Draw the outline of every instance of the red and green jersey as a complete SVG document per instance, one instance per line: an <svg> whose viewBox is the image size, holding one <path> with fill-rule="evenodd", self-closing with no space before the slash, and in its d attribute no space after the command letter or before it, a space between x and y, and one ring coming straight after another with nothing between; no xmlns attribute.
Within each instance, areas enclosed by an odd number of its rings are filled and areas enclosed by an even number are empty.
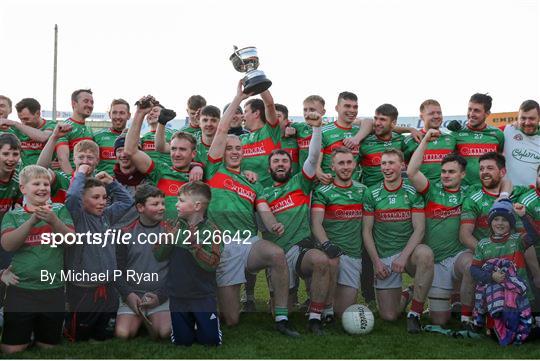
<svg viewBox="0 0 540 361"><path fill-rule="evenodd" d="M116 140L122 133L122 131L118 131L112 128L103 129L94 134L94 141L98 144L99 148L99 157L100 159L96 171L106 171L109 175L114 176L113 168L116 162L116 157L114 149L114 144Z"/></svg>
<svg viewBox="0 0 540 361"><path fill-rule="evenodd" d="M472 185L480 183L479 174L479 157L484 154L490 152L502 152L504 145L504 133L497 128L490 126L486 126L479 130L473 130L467 126L467 127L457 132L450 133L456 139L456 150L458 154L464 157L467 161L466 176L463 181L467 185Z"/></svg>
<svg viewBox="0 0 540 361"><path fill-rule="evenodd" d="M141 137L141 142L142 150L150 156L154 162L158 164L163 163L167 164L169 166L173 165L172 164L169 154L156 151L155 142L155 130L150 130ZM165 128L165 138L166 142L170 144L171 139L175 132L168 128Z"/></svg>
<svg viewBox="0 0 540 361"><path fill-rule="evenodd" d="M374 216L373 236L378 254L380 258L385 258L400 253L405 247L414 231L412 221L412 212L424 213L424 203L422 198L411 185L403 180L401 186L394 190L388 190L382 182L369 188L365 193L364 204L364 215L370 216Z"/></svg>
<svg viewBox="0 0 540 361"><path fill-rule="evenodd" d="M188 133L193 135L197 140L198 142L201 138L202 134L201 128L199 127L192 127L190 123L189 125L181 129L180 131Z"/></svg>
<svg viewBox="0 0 540 361"><path fill-rule="evenodd" d="M509 237L499 241L495 241L489 237L481 239L476 247L472 262L472 265L482 267L486 261L498 258L503 258L513 262L516 268L518 274L524 282L528 283L528 278L524 253L527 247L523 239L523 235L517 233L513 233ZM527 294L530 299L532 296L529 285L527 288Z"/></svg>
<svg viewBox="0 0 540 361"><path fill-rule="evenodd" d="M258 182L264 187L268 187L272 185L272 179L268 170L268 157L273 150L280 148L281 132L279 124L272 126L267 122L263 127L251 133L241 135L240 138L242 142L243 154L242 164L241 166L242 170L248 170L254 172L258 175Z"/></svg>
<svg viewBox="0 0 540 361"><path fill-rule="evenodd" d="M259 198L263 190L259 183L251 184L241 173L226 168L221 159L214 159L209 157L207 169L207 184L211 187L212 193L212 200L208 208L208 214L209 220L218 226L220 230L224 231L229 230L233 235L239 231L243 240L249 233L252 237L257 235L257 227L255 219L255 212L256 204L267 201Z"/></svg>
<svg viewBox="0 0 540 361"><path fill-rule="evenodd" d="M309 221L309 213L310 193L314 187L313 178L308 177L303 171L293 176L288 182L265 188L262 194L261 198L267 201L278 222L284 224L285 232L280 236L270 232L263 232L264 239L270 240L279 246L286 252L299 242L311 236L311 231Z"/></svg>
<svg viewBox="0 0 540 361"><path fill-rule="evenodd" d="M513 188L512 197L513 201L519 203L523 204L526 208L527 215L533 220L536 229L540 232L540 190L531 185L530 187L522 186L517 186ZM535 246L537 257L540 258L540 245L538 242Z"/></svg>
<svg viewBox="0 0 540 361"><path fill-rule="evenodd" d="M313 194L312 207L324 210L324 217L322 225L329 240L341 248L345 254L352 257L361 258L362 242L362 223L363 203L364 195L368 188L363 185L354 181L349 187L342 187L335 184L325 185L319 185Z"/></svg>
<svg viewBox="0 0 540 361"><path fill-rule="evenodd" d="M197 142L196 149L196 155L194 159L194 162L199 163L206 167L208 163L208 152L210 148L211 144L205 144L202 138L201 140Z"/></svg>
<svg viewBox="0 0 540 361"><path fill-rule="evenodd" d="M286 138L282 138L281 143L281 149L285 150L291 156L292 162L292 174L294 175L298 173L300 169L299 164L299 149L297 141L297 139L293 137L290 137Z"/></svg>
<svg viewBox="0 0 540 361"><path fill-rule="evenodd" d="M61 247L51 247L50 245L42 244L42 234L49 234L54 232L51 226L44 221L40 221L32 227L23 244L20 248L13 253L12 265L13 267L12 271L19 277L19 283L16 287L35 290L53 289L63 287L64 281L61 280L60 273L64 265L64 249ZM2 221L2 236L11 232L18 228L29 219L32 215L25 207L10 211L6 214ZM53 203L51 208L61 222L74 230L73 221L67 209L63 204ZM41 282L41 270L45 270L52 274L56 275L53 282Z"/></svg>
<svg viewBox="0 0 540 361"><path fill-rule="evenodd" d="M444 188L440 182L435 183L428 183L427 187L421 192L424 198L426 223L425 242L434 252L435 262L439 262L447 258L452 257L465 249L459 239L459 230L462 207L465 197L465 191L461 188L456 191L451 191Z"/></svg>
<svg viewBox="0 0 540 361"><path fill-rule="evenodd" d="M308 157L309 149L309 145L311 141L313 131L311 126L303 122L299 122L295 123L291 123L290 126L296 130L296 140L298 148L299 155L298 156L298 164L303 165ZM288 138L284 138L283 141Z"/></svg>
<svg viewBox="0 0 540 361"><path fill-rule="evenodd" d="M146 177L159 189L165 194L165 220L174 220L178 218L178 212L176 208L176 204L178 200L178 192L181 186L189 182L189 170L184 171L178 170L172 166L162 163L161 164L153 162L152 163L146 173Z"/></svg>
<svg viewBox="0 0 540 361"><path fill-rule="evenodd" d="M381 171L381 162L382 152L388 149L393 148L400 150L404 150L404 138L402 135L393 132L389 140L385 140L373 134L367 137L362 143L359 150L359 157L362 170L362 183L369 187L379 183L383 180L383 175Z"/></svg>
<svg viewBox="0 0 540 361"><path fill-rule="evenodd" d="M9 180L5 182L0 181L0 220L2 219L3 215L7 212L12 208L14 204L22 199L22 194L19 188L19 170L18 168L13 171Z"/></svg>
<svg viewBox="0 0 540 361"><path fill-rule="evenodd" d="M488 220L489 212L493 204L500 195L490 193L480 185L476 185L469 188L466 194L462 209L461 220L461 224L474 224L475 227L472 235L478 240L489 237L490 233L490 228Z"/></svg>
<svg viewBox="0 0 540 361"><path fill-rule="evenodd" d="M65 203L67 196L67 191L70 185L73 178L73 173L70 175L58 170L53 170L55 176L51 184L51 201L54 203Z"/></svg>
<svg viewBox="0 0 540 361"><path fill-rule="evenodd" d="M441 167L441 162L444 157L454 151L456 146L456 142L455 138L448 134L441 134L440 137L435 140L429 142L426 150L424 153L422 164L420 170L430 181L435 182L440 181ZM404 155L407 162L408 162L419 145L411 136L407 136L404 141ZM420 131L424 134L427 132L423 129Z"/></svg>
<svg viewBox="0 0 540 361"><path fill-rule="evenodd" d="M331 169L332 158L331 157L332 151L337 148L344 146L343 141L346 138L353 137L359 132L359 127L353 124L350 128L346 128L339 125L335 122L322 127L322 155L321 168L323 172L334 175L334 173ZM356 173L353 177L354 180L359 180L361 172L361 168L357 167ZM356 157L359 151L358 147L355 147L352 151L353 155Z"/></svg>
<svg viewBox="0 0 540 361"><path fill-rule="evenodd" d="M72 130L63 137L58 140L56 144L56 149L61 145L68 145L70 153L70 160L72 167L74 167L73 158L73 153L75 145L79 142L83 140L93 140L93 133L90 127L88 127L83 121L82 123L77 121L72 118L67 119L63 122L72 126Z"/></svg>
<svg viewBox="0 0 540 361"><path fill-rule="evenodd" d="M14 127L10 127L9 132L15 135L20 140L22 152L21 153L21 168L28 165L36 164L39 157L44 147L46 142L40 142L33 139L18 129ZM45 119L41 119L41 122L36 129L43 131L50 130L51 134L57 124L52 121L46 121Z"/></svg>

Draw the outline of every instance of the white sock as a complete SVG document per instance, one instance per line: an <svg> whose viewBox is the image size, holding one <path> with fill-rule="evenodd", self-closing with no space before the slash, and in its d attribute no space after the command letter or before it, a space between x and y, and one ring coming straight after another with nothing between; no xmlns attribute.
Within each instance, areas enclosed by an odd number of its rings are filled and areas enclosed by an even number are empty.
<svg viewBox="0 0 540 361"><path fill-rule="evenodd" d="M310 312L309 315L309 320L314 319L321 320L321 314L319 313Z"/></svg>
<svg viewBox="0 0 540 361"><path fill-rule="evenodd" d="M288 320L288 316L276 316L275 319L276 322L279 322L284 320Z"/></svg>
<svg viewBox="0 0 540 361"><path fill-rule="evenodd" d="M420 314L417 314L419 313L413 311L409 311L407 315L408 318L413 316L419 318L420 318Z"/></svg>

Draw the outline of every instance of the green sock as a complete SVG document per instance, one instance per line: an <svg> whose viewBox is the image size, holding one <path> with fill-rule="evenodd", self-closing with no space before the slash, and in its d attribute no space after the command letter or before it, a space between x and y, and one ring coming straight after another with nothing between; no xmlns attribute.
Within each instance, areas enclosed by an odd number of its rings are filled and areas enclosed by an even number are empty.
<svg viewBox="0 0 540 361"><path fill-rule="evenodd" d="M275 307L274 309L275 317L275 321L278 322L284 320L288 320L288 308L286 307Z"/></svg>

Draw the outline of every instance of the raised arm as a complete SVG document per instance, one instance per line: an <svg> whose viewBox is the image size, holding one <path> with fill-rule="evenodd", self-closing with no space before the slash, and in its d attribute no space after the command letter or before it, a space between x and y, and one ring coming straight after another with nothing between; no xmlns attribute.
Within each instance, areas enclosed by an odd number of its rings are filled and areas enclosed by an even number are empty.
<svg viewBox="0 0 540 361"><path fill-rule="evenodd" d="M242 101L248 98L249 96L243 93L243 88L242 81L239 81L236 94L233 100L230 104L220 120L214 137L212 143L208 152L208 157L214 159L219 159L223 157L227 141L228 133L230 127L230 123L233 118L235 114L236 110Z"/></svg>
<svg viewBox="0 0 540 361"><path fill-rule="evenodd" d="M156 151L163 153L170 153L170 144L166 142L165 133L165 125L158 123L155 135L155 143Z"/></svg>
<svg viewBox="0 0 540 361"><path fill-rule="evenodd" d="M278 120L275 106L273 98L269 90L266 90L260 94L265 106L265 113L266 119L268 124L274 127L279 125L279 120Z"/></svg>
<svg viewBox="0 0 540 361"><path fill-rule="evenodd" d="M133 163L139 172L146 174L152 164L150 156L138 148L140 140L140 134L144 117L149 113L152 108L152 97L144 97L137 102L138 106L134 116L133 121L127 133L124 149L124 154L130 157Z"/></svg>
<svg viewBox="0 0 540 361"><path fill-rule="evenodd" d="M422 140L410 159L407 169L407 173L410 183L415 187L418 192L421 192L425 190L428 184L428 180L425 176L420 170L423 160L424 154L427 149L429 141L433 138L439 136L440 132L434 129L430 129Z"/></svg>
<svg viewBox="0 0 540 361"><path fill-rule="evenodd" d="M306 120L313 130L312 137L309 147L308 156L306 160L303 165L303 170L306 175L311 178L316 175L317 167L319 164L319 158L321 158L321 145L322 137L321 133L322 115L315 112L307 114Z"/></svg>
<svg viewBox="0 0 540 361"><path fill-rule="evenodd" d="M37 165L47 168L49 168L54 154L56 143L59 139L63 137L72 130L71 125L62 122L58 122L40 154L37 161Z"/></svg>

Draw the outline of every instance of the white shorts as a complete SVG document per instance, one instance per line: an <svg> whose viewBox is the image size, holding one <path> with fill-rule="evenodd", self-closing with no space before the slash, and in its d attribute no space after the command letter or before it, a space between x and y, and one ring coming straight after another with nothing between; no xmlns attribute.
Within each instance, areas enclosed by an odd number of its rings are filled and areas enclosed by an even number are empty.
<svg viewBox="0 0 540 361"><path fill-rule="evenodd" d="M247 241L240 243L235 243L233 242L225 245L216 272L216 281L218 287L232 286L233 285L242 284L246 282L245 273L247 266L248 258L252 248L255 243L261 239L257 236L249 238Z"/></svg>
<svg viewBox="0 0 540 361"><path fill-rule="evenodd" d="M341 255L339 258L339 270L338 279L337 283L341 285L351 287L356 289L360 289L360 279L362 268L362 262L361 258L356 258L345 255Z"/></svg>
<svg viewBox="0 0 540 361"><path fill-rule="evenodd" d="M382 280L375 278L374 285L376 289L389 289L402 288L402 274L391 271L391 265L394 260L399 257L401 253L400 253L381 259L382 263L389 269L390 275L386 279Z"/></svg>
<svg viewBox="0 0 540 361"><path fill-rule="evenodd" d="M145 313L146 317L147 317L159 312L170 312L169 309L169 300L168 300L162 304L150 309L146 309L144 313ZM136 313L125 303L120 299L120 305L117 312L117 315L136 315Z"/></svg>
<svg viewBox="0 0 540 361"><path fill-rule="evenodd" d="M434 264L434 276L432 284L432 287L435 287L447 290L453 290L453 281L457 279L457 276L455 275L454 268L455 263L459 256L465 252L468 252L468 250L464 250L453 256L445 259L439 262Z"/></svg>
<svg viewBox="0 0 540 361"><path fill-rule="evenodd" d="M298 286L298 277L300 276L297 272L297 266L298 260L301 254L301 250L299 246L295 244L285 255L289 273L289 289L293 289ZM266 272L267 279L270 292L273 292L274 290L270 281L271 279L271 270L268 268ZM305 249L304 253L308 251Z"/></svg>

